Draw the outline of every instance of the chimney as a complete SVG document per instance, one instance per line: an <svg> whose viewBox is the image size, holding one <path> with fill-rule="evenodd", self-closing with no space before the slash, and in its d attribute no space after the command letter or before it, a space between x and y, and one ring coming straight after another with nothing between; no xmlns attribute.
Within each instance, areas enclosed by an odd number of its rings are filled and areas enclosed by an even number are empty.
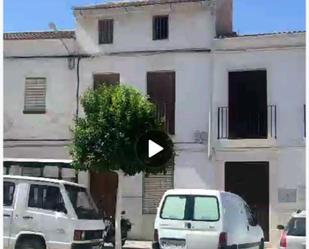
<svg viewBox="0 0 309 249"><path fill-rule="evenodd" d="M233 33L233 0L215 0L216 22L216 37L221 36L232 35Z"/></svg>

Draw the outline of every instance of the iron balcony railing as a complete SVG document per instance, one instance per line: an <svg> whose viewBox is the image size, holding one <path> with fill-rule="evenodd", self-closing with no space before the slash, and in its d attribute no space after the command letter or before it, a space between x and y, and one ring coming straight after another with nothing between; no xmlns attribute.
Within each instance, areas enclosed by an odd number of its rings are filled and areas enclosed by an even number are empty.
<svg viewBox="0 0 309 249"><path fill-rule="evenodd" d="M230 117L229 107L225 106L217 108L217 139L231 139L264 138L277 138L277 110L276 105L267 105L267 115L263 113L248 112L246 116L248 120L241 119L241 123L241 124L234 123L239 122ZM244 127L244 131L239 132L240 127ZM234 129L238 124L238 130ZM233 122L232 125L228 122ZM236 134L239 133L239 135Z"/></svg>

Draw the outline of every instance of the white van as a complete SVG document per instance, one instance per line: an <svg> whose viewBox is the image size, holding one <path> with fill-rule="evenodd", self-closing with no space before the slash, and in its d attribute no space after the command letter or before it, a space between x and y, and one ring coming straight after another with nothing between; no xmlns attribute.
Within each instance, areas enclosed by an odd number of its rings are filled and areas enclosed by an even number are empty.
<svg viewBox="0 0 309 249"><path fill-rule="evenodd" d="M103 240L103 236L104 224L91 197L84 186L70 182L59 180L43 178L15 176L4 176L4 204L3 214L4 218L4 249L90 249L99 248Z"/></svg>
<svg viewBox="0 0 309 249"><path fill-rule="evenodd" d="M166 192L162 198L157 212L154 229L154 234L153 249L183 248L188 249L214 249L227 248L234 249L257 248L262 249L264 246L264 238L262 229L257 223L249 207L241 197L231 193L213 190L193 189L173 189Z"/></svg>

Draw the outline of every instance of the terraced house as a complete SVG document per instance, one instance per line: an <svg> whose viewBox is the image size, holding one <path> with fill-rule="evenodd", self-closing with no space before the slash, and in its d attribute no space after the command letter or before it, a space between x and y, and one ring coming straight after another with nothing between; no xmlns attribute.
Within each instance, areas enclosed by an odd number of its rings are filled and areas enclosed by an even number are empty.
<svg viewBox="0 0 309 249"><path fill-rule="evenodd" d="M73 12L76 19L76 31L59 31L8 33L4 34L4 143L5 169L8 174L32 175L67 179L85 184L89 187L96 201L104 196L109 214L114 212L117 178L112 174L102 174L87 172L76 173L69 167L70 159L67 146L70 142L71 135L69 129L75 115L84 115L79 102L80 97L87 88L95 88L102 82L113 84L131 84L155 101L167 124L167 129L175 144L177 156L167 174L146 177L141 174L124 178L123 202L128 216L134 224L129 237L136 239L152 239L153 223L158 202L166 189L175 188L204 188L225 190L237 193L257 210L258 219L264 230L266 240L274 247L280 233L276 229L277 224L285 223L291 212L305 207L305 32L297 32L248 35L239 35L232 30L232 0L151 0L146 1L111 3L74 7Z"/></svg>

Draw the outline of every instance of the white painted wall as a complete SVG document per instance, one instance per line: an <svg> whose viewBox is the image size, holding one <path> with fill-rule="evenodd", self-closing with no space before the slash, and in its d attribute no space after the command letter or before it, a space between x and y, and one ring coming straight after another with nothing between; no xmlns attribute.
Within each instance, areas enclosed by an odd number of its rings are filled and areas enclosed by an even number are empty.
<svg viewBox="0 0 309 249"><path fill-rule="evenodd" d="M31 40L4 40L4 57L11 56L35 56L40 55L38 56L47 55L67 55L68 53L63 43L68 47L70 53L73 54L77 52L78 48L75 39L62 39L63 44L60 39L33 39Z"/></svg>
<svg viewBox="0 0 309 249"><path fill-rule="evenodd" d="M121 83L125 84L129 84L139 89L142 93L146 94L146 76L147 72L156 71L167 71L165 70L175 71L176 75L176 99L175 122L175 134L174 141L179 142L194 142L194 132L197 130L204 131L208 131L208 103L207 99L209 94L208 90L210 71L210 55L207 53L171 53L169 54L163 54L147 56L138 56L134 55L130 56L104 56L93 58L86 58L82 60L80 65L81 75L81 92L85 91L88 87L93 87L93 74L98 73L119 73ZM200 96L198 99L196 96Z"/></svg>
<svg viewBox="0 0 309 249"><path fill-rule="evenodd" d="M73 116L75 113L75 99L76 79L75 70L68 70L66 59L5 59L4 74L4 101L5 105L4 116L4 139L44 138L53 139L66 139L70 138L69 127L71 124ZM46 95L46 114L23 114L24 104L25 77L45 77L47 86Z"/></svg>
<svg viewBox="0 0 309 249"><path fill-rule="evenodd" d="M288 39L282 35L282 42L277 44L278 37L251 37L250 39L256 41L255 46L252 45L252 41L249 42L247 37L242 38L236 38L239 47L235 49L235 40L229 39L225 42L226 50L215 51L213 99L213 131L215 146L224 147L226 146L231 147L239 146L243 147L268 146L276 147L297 146L304 146L304 137L303 106L305 103L305 58L304 35L297 35L297 40L294 35ZM230 141L216 140L217 132L217 107L224 106L228 106L228 72L232 71L247 70L254 70L257 69L266 69L267 73L267 91L268 105L277 105L277 139L273 140L269 139L265 141ZM264 47L268 40L268 48ZM218 41L220 45L223 41ZM285 43L284 48L282 43Z"/></svg>
<svg viewBox="0 0 309 249"><path fill-rule="evenodd" d="M173 137L174 141L180 143L186 143L178 145L175 169L175 187L188 187L193 181L184 180L183 168L187 167L186 176L190 175L192 180L202 172L199 181L196 181L196 186L202 187L209 186L203 181L207 178L210 182L214 180L203 168L207 161L207 151L203 145L191 145L190 143L194 142L194 132L197 130L204 131L208 131L208 90L210 71L210 55L207 53L195 54L197 53L173 53L169 54L165 54L146 56L102 56L95 58L86 58L81 60L80 68L81 70L81 92L93 87L93 73L109 73L111 72L120 74L120 81L124 84L129 84L139 89L142 93L146 94L146 76L147 72L154 71L170 70L176 72L176 96L175 127L176 133ZM151 240L153 236L153 229L154 215L143 215L142 210L142 186L143 178L141 174L133 177L125 177L123 187L123 206L126 211L127 216L134 224L130 233L130 238ZM195 97L200 95L200 99ZM193 151L191 154L191 146Z"/></svg>
<svg viewBox="0 0 309 249"><path fill-rule="evenodd" d="M216 166L217 187L224 190L224 166L227 161L268 161L270 166L270 238L273 247L277 247L280 234L276 228L277 224L285 224L293 211L305 208L304 194L305 178L305 149L303 107L305 103L305 47L304 34L285 34L279 35L244 37L216 40L214 55L214 71L212 111L212 134L213 162ZM221 106L228 106L228 71L251 70L256 69L267 69L267 94L268 104L277 105L277 139L245 139L239 140L217 139L217 108ZM278 194L279 188L296 189L297 193L297 201L292 203L283 203L278 201Z"/></svg>
<svg viewBox="0 0 309 249"><path fill-rule="evenodd" d="M212 39L215 35L214 17L211 13L210 8L204 4L198 3L182 3L184 4L164 5L159 5L136 8L127 8L127 12L124 8L104 10L100 9L94 10L75 11L77 26L76 35L81 49L88 53L94 54L124 51L147 50L156 50L190 48L211 48ZM169 14L169 39L152 41L152 21L154 15L165 15ZM98 20L106 18L114 18L114 40L113 44L98 44Z"/></svg>

